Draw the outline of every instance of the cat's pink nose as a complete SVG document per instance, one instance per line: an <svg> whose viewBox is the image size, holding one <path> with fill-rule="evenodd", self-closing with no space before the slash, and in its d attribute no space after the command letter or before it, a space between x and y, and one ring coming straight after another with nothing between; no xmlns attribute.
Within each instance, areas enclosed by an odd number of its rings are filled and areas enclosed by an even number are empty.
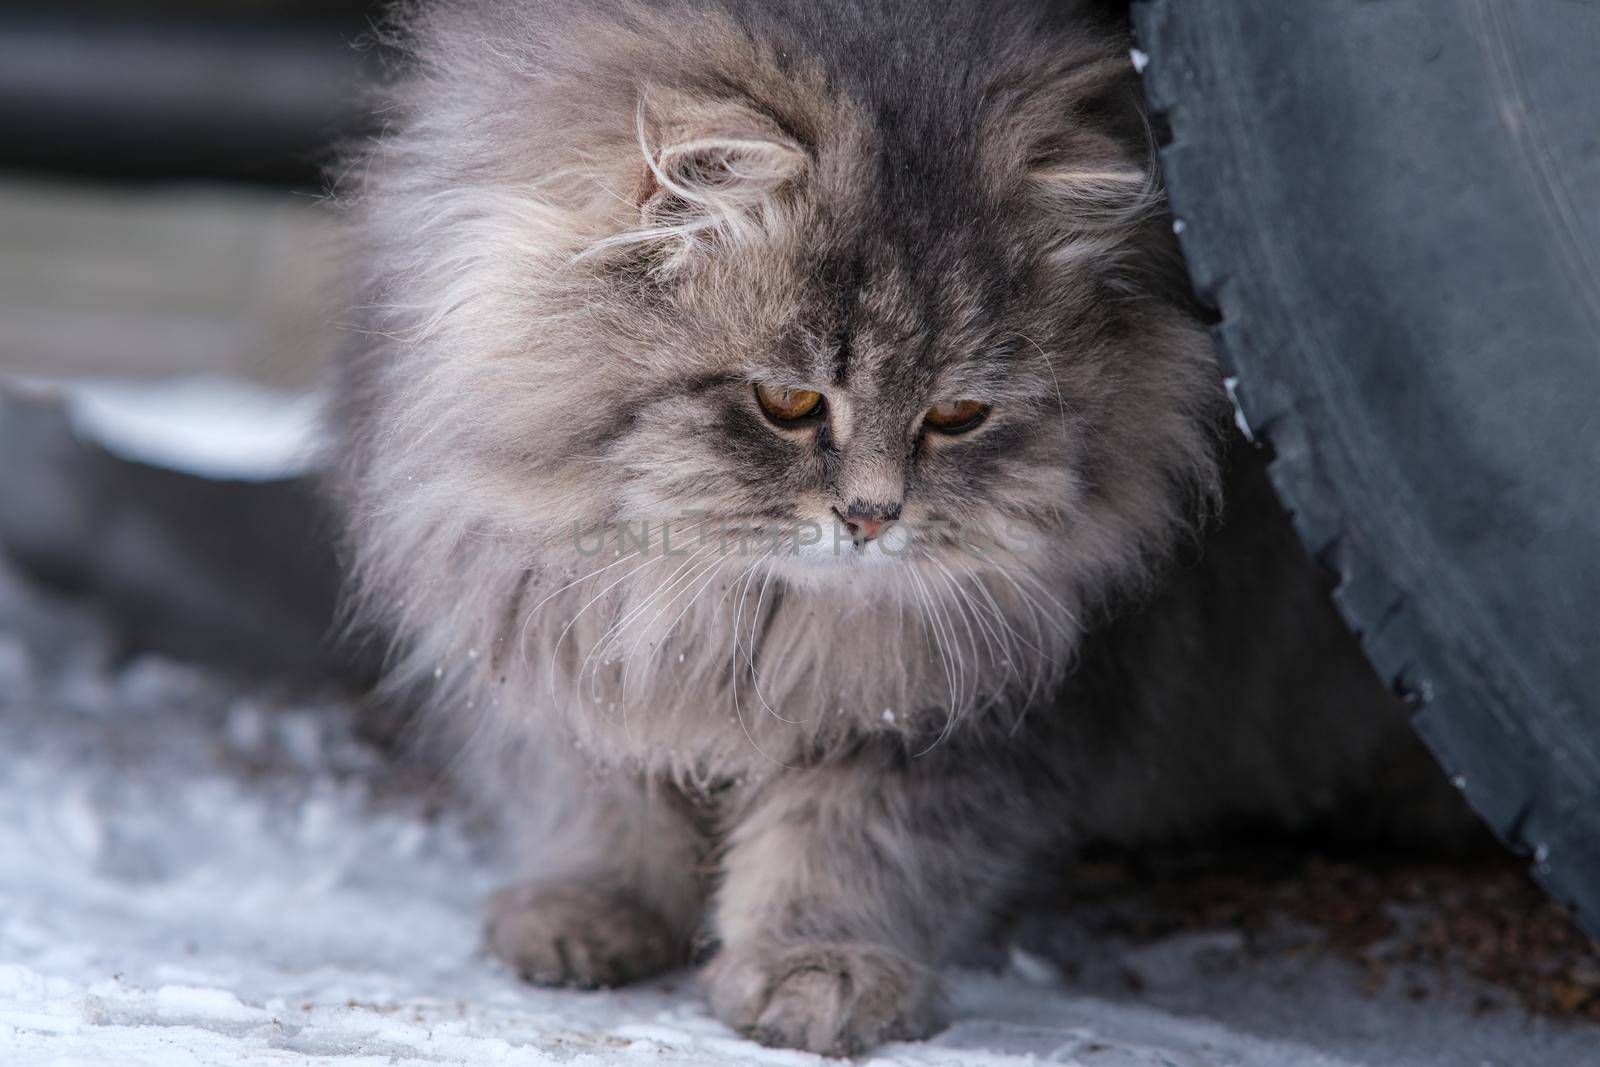
<svg viewBox="0 0 1600 1067"><path fill-rule="evenodd" d="M836 507L833 511L850 533L853 540L864 543L873 540L879 536L883 529L892 523L897 516L885 512L852 509L841 513Z"/></svg>

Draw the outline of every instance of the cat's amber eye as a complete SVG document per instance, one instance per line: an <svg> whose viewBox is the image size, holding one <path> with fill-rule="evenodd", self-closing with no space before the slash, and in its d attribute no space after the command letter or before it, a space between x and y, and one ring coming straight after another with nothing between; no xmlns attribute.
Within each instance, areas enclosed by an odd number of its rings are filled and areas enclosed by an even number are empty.
<svg viewBox="0 0 1600 1067"><path fill-rule="evenodd" d="M925 420L928 425L944 433L962 433L974 428L984 421L990 410L989 406L976 401L964 400L937 404L926 412Z"/></svg>
<svg viewBox="0 0 1600 1067"><path fill-rule="evenodd" d="M823 395L817 392L806 390L789 390L773 389L761 384L756 384L756 396L764 411L773 419L782 422L797 421L819 413L823 403Z"/></svg>

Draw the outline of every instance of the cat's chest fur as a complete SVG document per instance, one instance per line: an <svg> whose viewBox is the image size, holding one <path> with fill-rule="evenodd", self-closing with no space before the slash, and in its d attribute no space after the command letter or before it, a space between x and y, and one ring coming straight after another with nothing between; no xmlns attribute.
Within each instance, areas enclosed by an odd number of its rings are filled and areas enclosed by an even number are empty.
<svg viewBox="0 0 1600 1067"><path fill-rule="evenodd" d="M466 649L459 647L459 634L439 630L441 654L475 680L460 691L489 717L494 728L537 733L549 743L575 746L597 763L625 765L690 781L767 772L775 767L804 765L862 737L892 735L919 751L970 730L1010 723L1058 677L1058 657L1045 651L1052 631L990 590L973 586L964 599L927 600L914 580L900 588L880 582L871 596L787 587L760 567L733 560L722 577L702 575L682 560L664 559L632 566L633 579L587 582L566 588L554 578L521 583L505 594Z"/></svg>

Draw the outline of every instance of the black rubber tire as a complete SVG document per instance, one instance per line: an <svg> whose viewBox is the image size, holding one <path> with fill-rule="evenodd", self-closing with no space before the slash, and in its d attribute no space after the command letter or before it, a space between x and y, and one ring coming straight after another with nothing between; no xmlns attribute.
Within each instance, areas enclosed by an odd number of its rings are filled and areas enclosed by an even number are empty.
<svg viewBox="0 0 1600 1067"><path fill-rule="evenodd" d="M1270 473L1308 548L1338 576L1337 602L1379 672L1417 706L1416 727L1477 810L1589 931L1600 937L1600 73L1600 6L1586 0L1206 0L1144 0L1133 5L1139 51L1177 225L1197 290L1220 313L1214 336L1253 437L1274 453Z"/></svg>

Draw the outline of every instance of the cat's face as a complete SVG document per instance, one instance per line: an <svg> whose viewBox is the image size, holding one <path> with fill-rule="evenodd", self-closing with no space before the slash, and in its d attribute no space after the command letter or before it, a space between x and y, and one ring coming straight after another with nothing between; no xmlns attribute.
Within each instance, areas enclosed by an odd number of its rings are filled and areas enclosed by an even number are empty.
<svg viewBox="0 0 1600 1067"><path fill-rule="evenodd" d="M399 294L430 313L419 325L430 409L397 414L429 429L428 457L464 469L454 500L536 544L538 557L574 569L640 549L763 560L794 586L852 585L866 591L931 569L948 577L990 568L1024 569L1053 583L1111 581L1170 539L1211 473L1217 390L1207 344L1175 294L1171 254L1124 54L1040 38L1034 50L964 72L921 71L927 82L894 90L819 62L799 67L741 31L716 29L669 51L646 25L635 39L609 27L604 41L585 41L580 26L558 45L583 65L544 55L523 65L550 69L534 88L513 78L465 89L442 78L422 106L433 142L454 152L414 161L389 226L412 260Z"/></svg>
<svg viewBox="0 0 1600 1067"><path fill-rule="evenodd" d="M576 270L590 269L589 310L614 376L574 418L607 428L594 479L613 493L609 520L640 539L655 524L678 533L677 546L766 560L792 584L848 583L867 591L918 565L953 573L991 566L1022 566L1054 577L1075 550L1089 560L1108 550L1091 514L1139 504L1170 437L1192 433L1195 350L1187 325L1140 288L1153 196L1143 158L1123 156L1108 138L1088 158L1039 161L1010 150L1014 129L984 129L968 143L902 144L855 110L838 109L831 128L805 144L788 139L755 113L725 115L709 135L678 134L692 149L652 148L648 127L636 158L640 229L576 261ZM1145 452L1149 467L1128 478Z"/></svg>
<svg viewBox="0 0 1600 1067"><path fill-rule="evenodd" d="M1060 535L1065 515L1081 504L1090 457L1084 446L1086 406L1096 405L1115 356L1100 349L1112 322L1071 305L1096 293L1109 304L1119 299L1092 267L1065 280L1050 254L1012 224L1000 196L915 221L921 235L881 224L894 209L880 186L797 188L788 211L747 243L708 238L693 259L660 276L618 281L619 316L661 316L646 332L674 337L681 375L669 359L616 401L637 414L610 454L621 497L619 519L641 523L688 511L710 516L709 536L727 538L741 554L769 553L795 582L860 581L860 566L975 562L990 551L1031 551ZM1084 290L1056 307L1073 284Z"/></svg>

